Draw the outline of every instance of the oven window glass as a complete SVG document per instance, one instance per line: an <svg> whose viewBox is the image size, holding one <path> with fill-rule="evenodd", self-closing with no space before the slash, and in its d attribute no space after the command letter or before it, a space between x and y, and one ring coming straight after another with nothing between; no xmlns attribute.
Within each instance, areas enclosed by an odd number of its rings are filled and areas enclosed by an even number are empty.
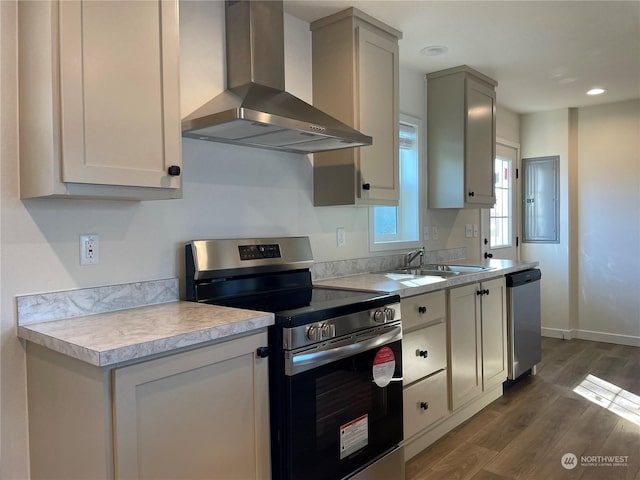
<svg viewBox="0 0 640 480"><path fill-rule="evenodd" d="M402 439L402 377L401 344L398 340L384 347L379 347L287 378L288 388L288 432L290 455L290 479L317 480L338 479L356 471L395 447ZM379 360L386 351L386 359Z"/></svg>

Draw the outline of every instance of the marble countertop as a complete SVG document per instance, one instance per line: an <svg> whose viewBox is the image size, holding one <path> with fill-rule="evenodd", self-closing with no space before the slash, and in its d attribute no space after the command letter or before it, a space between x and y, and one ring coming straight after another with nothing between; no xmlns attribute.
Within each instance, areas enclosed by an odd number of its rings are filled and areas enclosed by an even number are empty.
<svg viewBox="0 0 640 480"><path fill-rule="evenodd" d="M99 367L106 367L152 355L170 352L174 350L253 331L274 324L274 314L182 301L166 303L86 316L18 326L18 337Z"/></svg>
<svg viewBox="0 0 640 480"><path fill-rule="evenodd" d="M315 282L314 285L335 288L346 288L358 290L393 293L405 297L421 294L465 284L478 282L515 272L537 267L539 263L535 261L523 261L519 262L497 259L482 261L467 260L450 262L457 265L480 265L492 268L481 272L464 274L445 278L438 276L418 276L405 274L385 273L371 273L354 275L323 280Z"/></svg>

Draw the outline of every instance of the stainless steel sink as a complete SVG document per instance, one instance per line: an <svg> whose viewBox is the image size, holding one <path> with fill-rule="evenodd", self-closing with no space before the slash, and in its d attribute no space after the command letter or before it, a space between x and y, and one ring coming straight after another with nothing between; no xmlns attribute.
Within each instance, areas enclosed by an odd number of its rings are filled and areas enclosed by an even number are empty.
<svg viewBox="0 0 640 480"><path fill-rule="evenodd" d="M490 267L485 266L463 265L455 265L438 264L434 265L428 265L421 268L426 269L424 268L432 270L454 272L459 274L466 273L475 273L493 269Z"/></svg>
<svg viewBox="0 0 640 480"><path fill-rule="evenodd" d="M445 278L458 275L460 274L457 272L448 271L431 269L421 268L415 268L407 268L395 270L389 273L410 275L419 276L439 276Z"/></svg>
<svg viewBox="0 0 640 480"><path fill-rule="evenodd" d="M395 270L391 273L403 274L419 276L440 276L445 278L463 274L476 273L493 269L490 267L482 266L460 265L431 264L420 267L413 267Z"/></svg>

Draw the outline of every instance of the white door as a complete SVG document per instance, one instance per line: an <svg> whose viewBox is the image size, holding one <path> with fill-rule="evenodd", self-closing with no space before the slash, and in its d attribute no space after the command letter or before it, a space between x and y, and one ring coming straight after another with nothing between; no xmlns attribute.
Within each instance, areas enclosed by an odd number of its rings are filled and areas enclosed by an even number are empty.
<svg viewBox="0 0 640 480"><path fill-rule="evenodd" d="M501 259L518 260L519 253L518 242L519 231L518 192L518 184L516 173L519 166L519 145L499 138L496 145L496 154L494 170L495 174L495 187L496 203L493 209L482 209L481 214L482 236L482 251L485 258L489 256Z"/></svg>

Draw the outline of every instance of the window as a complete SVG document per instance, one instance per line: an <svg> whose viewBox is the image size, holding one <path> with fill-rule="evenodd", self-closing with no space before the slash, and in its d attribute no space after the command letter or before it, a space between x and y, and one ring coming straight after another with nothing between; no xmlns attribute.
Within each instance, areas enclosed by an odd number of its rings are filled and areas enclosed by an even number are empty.
<svg viewBox="0 0 640 480"><path fill-rule="evenodd" d="M387 250L413 247L419 245L420 217L420 145L419 140L421 129L421 120L401 114L399 130L399 166L400 170L399 183L400 188L399 203L397 207L382 206L370 208L370 250Z"/></svg>
<svg viewBox="0 0 640 480"><path fill-rule="evenodd" d="M490 209L490 216L491 248L507 247L512 245L512 197L513 193L512 182L512 160L499 157L495 159L495 187L496 203L494 207Z"/></svg>

